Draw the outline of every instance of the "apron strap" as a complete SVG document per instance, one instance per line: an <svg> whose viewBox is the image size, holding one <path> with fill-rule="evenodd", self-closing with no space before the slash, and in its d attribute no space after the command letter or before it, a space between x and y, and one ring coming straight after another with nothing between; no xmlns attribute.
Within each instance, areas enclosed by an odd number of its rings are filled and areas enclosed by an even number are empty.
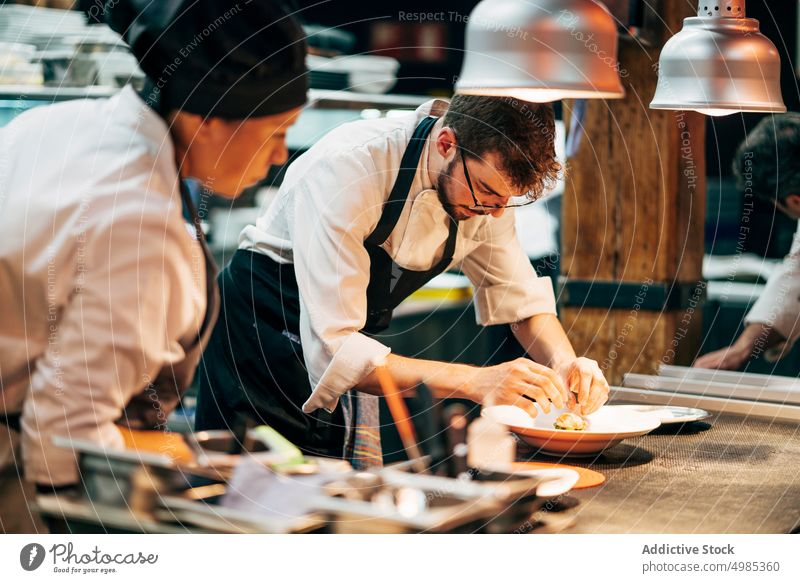
<svg viewBox="0 0 800 583"><path fill-rule="evenodd" d="M436 271L440 273L446 269L452 262L456 245L458 230L458 223L453 217L449 217L449 232L442 258L432 270Z"/></svg>
<svg viewBox="0 0 800 583"><path fill-rule="evenodd" d="M389 197L384 205L382 214L376 227L366 239L367 242L380 247L388 238L398 222L404 206L404 202L409 194L427 138L438 118L429 116L418 124L403 154L398 174Z"/></svg>
<svg viewBox="0 0 800 583"><path fill-rule="evenodd" d="M204 318L198 334L189 347L193 347L199 344L205 344L215 321L219 307L219 292L216 281L218 270L216 263L207 244L206 238L202 228L201 220L192 200L188 186L185 181L179 179L179 186L181 197L184 207L195 230L195 234L203 252L205 262L207 303Z"/></svg>
<svg viewBox="0 0 800 583"><path fill-rule="evenodd" d="M388 327L391 320L393 309L408 296L435 276L444 271L452 262L457 242L458 222L449 216L448 236L441 259L428 270L419 272L405 269L396 264L381 246L387 239L396 226L411 188L427 138L438 119L428 116L417 125L412 138L403 155L399 172L376 228L365 240L364 244L370 256L370 280L367 291L368 312L364 332L375 333Z"/></svg>

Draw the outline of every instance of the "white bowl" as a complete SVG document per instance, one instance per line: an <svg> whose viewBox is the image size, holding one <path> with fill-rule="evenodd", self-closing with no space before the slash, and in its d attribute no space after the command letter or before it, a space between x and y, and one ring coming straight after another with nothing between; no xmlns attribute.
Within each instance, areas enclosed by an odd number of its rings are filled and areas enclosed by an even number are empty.
<svg viewBox="0 0 800 583"><path fill-rule="evenodd" d="M660 426L661 420L658 414L638 412L627 408L606 405L596 412L586 417L589 426L583 431L574 431L555 429L553 425L555 419L566 410L553 410L548 414L540 412L536 418L531 418L522 408L507 405L482 408L482 415L505 425L527 443L543 453L557 456L582 457L591 456L615 445L627 438L644 435Z"/></svg>

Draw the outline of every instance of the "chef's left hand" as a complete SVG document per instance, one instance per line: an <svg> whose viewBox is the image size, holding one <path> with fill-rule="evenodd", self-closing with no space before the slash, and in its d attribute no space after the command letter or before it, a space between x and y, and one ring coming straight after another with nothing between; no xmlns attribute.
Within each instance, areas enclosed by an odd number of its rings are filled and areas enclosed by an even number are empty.
<svg viewBox="0 0 800 583"><path fill-rule="evenodd" d="M579 357L563 366L558 371L564 380L570 395L568 408L574 412L584 416L588 415L596 411L608 400L609 390L609 385L596 361L583 357Z"/></svg>

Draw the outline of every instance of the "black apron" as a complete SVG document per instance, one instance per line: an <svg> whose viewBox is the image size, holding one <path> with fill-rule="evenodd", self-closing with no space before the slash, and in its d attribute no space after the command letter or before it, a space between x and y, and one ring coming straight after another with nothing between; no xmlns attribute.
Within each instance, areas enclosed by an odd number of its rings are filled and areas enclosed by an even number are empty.
<svg viewBox="0 0 800 583"><path fill-rule="evenodd" d="M300 301L293 264L279 264L263 254L247 250L238 250L219 277L222 305L219 319L200 363L200 383L196 419L196 430L233 428L238 415L245 415L256 422L269 424L307 453L342 458L346 425L341 405L332 413L320 409L311 414L303 413L301 407L312 393L299 339ZM417 127L403 155L399 172L376 228L363 242L370 258L370 279L367 290L367 317L362 332L373 336L389 327L393 310L406 298L452 264L459 224L451 218L442 258L428 271L414 271L401 268L380 245L386 241L395 227L408 197L427 138L438 118L426 117Z"/></svg>

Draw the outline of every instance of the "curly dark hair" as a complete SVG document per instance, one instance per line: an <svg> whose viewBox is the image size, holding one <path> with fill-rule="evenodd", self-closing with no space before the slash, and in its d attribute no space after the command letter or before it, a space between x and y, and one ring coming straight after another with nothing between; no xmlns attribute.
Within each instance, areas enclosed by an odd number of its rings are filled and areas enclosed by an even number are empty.
<svg viewBox="0 0 800 583"><path fill-rule="evenodd" d="M530 103L509 97L496 97L472 95L454 95L444 119L444 125L452 128L464 153L474 158L480 158L489 153L496 153L504 166L498 169L504 173L514 188L537 200L544 191L552 187L561 175L562 166L555 157L555 129L554 112L551 104Z"/></svg>
<svg viewBox="0 0 800 583"><path fill-rule="evenodd" d="M733 160L733 172L739 189L767 199L781 201L791 194L800 194L800 113L791 113L769 116L759 122L739 146Z"/></svg>

